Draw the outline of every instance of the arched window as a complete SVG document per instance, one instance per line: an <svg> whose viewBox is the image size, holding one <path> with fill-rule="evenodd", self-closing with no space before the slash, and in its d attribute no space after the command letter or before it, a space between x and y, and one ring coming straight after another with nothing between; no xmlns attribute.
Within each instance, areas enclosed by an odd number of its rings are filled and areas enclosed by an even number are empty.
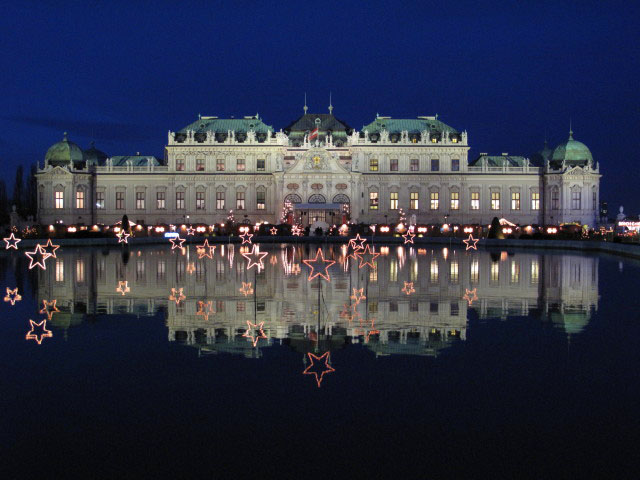
<svg viewBox="0 0 640 480"><path fill-rule="evenodd" d="M302 200L300 196L296 194L290 194L285 197L285 202L288 201L293 204L302 203Z"/></svg>
<svg viewBox="0 0 640 480"><path fill-rule="evenodd" d="M333 199L333 203L348 204L350 203L350 200L348 196L344 194L337 194Z"/></svg>
<svg viewBox="0 0 640 480"><path fill-rule="evenodd" d="M314 194L309 197L308 203L315 204L321 204L326 203L326 200L324 196L319 194Z"/></svg>

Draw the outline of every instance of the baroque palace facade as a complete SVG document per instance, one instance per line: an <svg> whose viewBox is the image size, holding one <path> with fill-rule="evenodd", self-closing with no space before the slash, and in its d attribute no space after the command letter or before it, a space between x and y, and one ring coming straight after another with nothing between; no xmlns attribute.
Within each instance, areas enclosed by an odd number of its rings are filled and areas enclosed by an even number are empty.
<svg viewBox="0 0 640 480"><path fill-rule="evenodd" d="M495 216L519 224L557 224L573 222L595 226L599 202L599 167L586 146L569 135L569 139L552 150L547 147L530 157L482 154L469 162L468 135L442 122L437 115L403 119L378 116L359 132L335 117L330 106L328 114L309 114L305 105L304 115L279 132L264 123L258 115L236 119L200 116L195 122L176 132L169 131L163 160L152 156L109 156L92 146L85 151L66 137L48 149L43 168L38 170L38 221L43 224L115 224L126 213L133 222L146 224L195 223L210 224L224 222L232 209L236 221L280 223L285 200L292 202L296 215L304 225L323 221L329 224L343 222L346 210L351 221L370 223L396 223L401 208L411 223L489 224Z"/></svg>

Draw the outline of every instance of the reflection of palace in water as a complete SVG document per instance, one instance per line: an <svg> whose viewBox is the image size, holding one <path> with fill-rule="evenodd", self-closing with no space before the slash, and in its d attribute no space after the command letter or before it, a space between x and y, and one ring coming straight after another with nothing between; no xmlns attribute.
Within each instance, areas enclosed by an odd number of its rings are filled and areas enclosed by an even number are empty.
<svg viewBox="0 0 640 480"><path fill-rule="evenodd" d="M239 246L223 245L217 247L212 257L199 259L194 246L181 251L162 248L133 249L125 255L120 250L66 249L48 261L47 270L39 272L38 300L56 300L59 310L50 323L53 328L68 328L90 316L116 314L152 315L165 311L169 340L196 346L201 353L229 352L259 357L261 346L282 342L299 351L313 351L319 342L325 348L340 348L346 344L361 343L378 355L399 354L435 355L454 341L467 339L468 318L473 310L481 319L533 315L563 327L569 334L581 332L598 303L598 258L572 255L525 253L510 254L428 248L378 247L377 270L366 266L360 270L352 258L345 261L346 246L325 247L325 256L338 261L330 270L330 282L308 281L309 270L301 260L315 255L315 247L287 246L268 248L264 271L248 270ZM258 348L245 336L248 322L263 323L267 339L258 341ZM181 288L186 298L180 301L169 300L172 290ZM355 288L367 297L358 303L352 297Z"/></svg>

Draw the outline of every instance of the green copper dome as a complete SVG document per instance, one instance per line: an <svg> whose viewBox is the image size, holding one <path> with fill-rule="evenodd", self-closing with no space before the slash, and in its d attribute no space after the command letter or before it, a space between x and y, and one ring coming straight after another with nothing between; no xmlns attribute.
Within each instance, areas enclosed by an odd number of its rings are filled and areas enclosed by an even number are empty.
<svg viewBox="0 0 640 480"><path fill-rule="evenodd" d="M76 144L68 140L66 131L63 140L52 145L48 150L45 156L45 163L54 166L70 166L73 161L73 165L84 162L85 157L81 148Z"/></svg>
<svg viewBox="0 0 640 480"><path fill-rule="evenodd" d="M569 139L565 142L557 146L554 151L552 157L552 163L559 165L563 163L569 166L584 166L593 164L593 158L591 153L587 146L580 142L573 139L573 132L570 131Z"/></svg>
<svg viewBox="0 0 640 480"><path fill-rule="evenodd" d="M87 165L103 166L108 157L107 154L96 148L94 142L92 141L89 149L84 151L84 155Z"/></svg>

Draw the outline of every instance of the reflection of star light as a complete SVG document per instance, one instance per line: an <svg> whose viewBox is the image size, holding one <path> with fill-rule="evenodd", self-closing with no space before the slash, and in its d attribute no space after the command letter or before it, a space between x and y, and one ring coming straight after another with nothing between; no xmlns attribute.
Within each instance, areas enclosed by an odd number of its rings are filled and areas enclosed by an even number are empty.
<svg viewBox="0 0 640 480"><path fill-rule="evenodd" d="M52 332L46 329L46 319L38 323L30 319L30 331L25 335L26 340L35 340L40 345L45 337L49 338L53 336Z"/></svg>
<svg viewBox="0 0 640 480"><path fill-rule="evenodd" d="M61 311L57 308L56 303L57 305L57 300L55 299L51 301L43 300L43 308L38 312L42 314L46 314L48 318L48 320L51 320L54 313Z"/></svg>
<svg viewBox="0 0 640 480"><path fill-rule="evenodd" d="M243 233L245 234L240 235L240 238L242 238L242 245L247 244L252 244L252 240L251 239L253 236L254 235L248 232Z"/></svg>
<svg viewBox="0 0 640 480"><path fill-rule="evenodd" d="M123 243L127 244L128 243L128 239L130 236L131 235L123 230L121 230L115 235L119 238L118 243Z"/></svg>
<svg viewBox="0 0 640 480"><path fill-rule="evenodd" d="M360 289L353 288L353 293L351 297L349 297L357 303L355 304L359 304L362 300L368 298L363 294L364 288L360 288Z"/></svg>
<svg viewBox="0 0 640 480"><path fill-rule="evenodd" d="M252 282L242 282L242 286L239 290L239 292L246 296L253 294L254 291L252 287Z"/></svg>
<svg viewBox="0 0 640 480"><path fill-rule="evenodd" d="M257 266L258 270L260 270L264 268L263 260L266 255L268 255L268 252L259 252L259 245L253 245L251 252L245 252L240 254L249 261L247 268L247 270L251 269L253 266Z"/></svg>
<svg viewBox="0 0 640 480"><path fill-rule="evenodd" d="M186 272L190 275L193 275L196 270L195 263L193 262L189 262L186 268Z"/></svg>
<svg viewBox="0 0 640 480"><path fill-rule="evenodd" d="M363 268L364 266L368 265L372 268L376 268L374 261L380 254L372 250L370 245L366 245L366 249L355 252L355 254L358 258L360 262L359 264L359 268Z"/></svg>
<svg viewBox="0 0 640 480"><path fill-rule="evenodd" d="M198 310L196 314L197 315L199 315L203 316L205 321L208 321L209 315L213 315L214 314L213 307L213 302L211 301L198 301Z"/></svg>
<svg viewBox="0 0 640 480"><path fill-rule="evenodd" d="M272 254L269 261L271 265L276 265L278 261L277 258L276 254Z"/></svg>
<svg viewBox="0 0 640 480"><path fill-rule="evenodd" d="M21 295L19 295L17 286L16 288L12 290L8 287L6 289L6 294L4 298L5 303L6 302L10 302L13 307L17 301L21 301L22 299Z"/></svg>
<svg viewBox="0 0 640 480"><path fill-rule="evenodd" d="M404 244L410 243L413 244L414 242L414 240L415 234L413 233L409 230L403 235L402 235L404 239Z"/></svg>
<svg viewBox="0 0 640 480"><path fill-rule="evenodd" d="M410 295L415 292L414 285L414 283L412 282L406 282L405 280L404 284L404 288L403 286L402 292L406 294L406 295Z"/></svg>
<svg viewBox="0 0 640 480"><path fill-rule="evenodd" d="M170 238L169 240L172 244L172 250L176 249L177 248L182 248L182 244L187 240L185 239L183 239L178 236L176 237Z"/></svg>
<svg viewBox="0 0 640 480"><path fill-rule="evenodd" d="M268 338L265 333L263 327L265 322L261 322L257 324L254 324L247 320L248 327L246 331L242 336L252 340L254 348L256 347L259 339L266 339Z"/></svg>
<svg viewBox="0 0 640 480"><path fill-rule="evenodd" d="M169 296L169 300L175 302L179 306L180 302L186 299L186 297L183 293L183 289L182 287L178 289L174 288L171 289L171 295Z"/></svg>
<svg viewBox="0 0 640 480"><path fill-rule="evenodd" d="M116 288L116 292L121 293L123 297L125 294L130 292L130 288L128 285L128 281L119 281L118 283L118 287Z"/></svg>
<svg viewBox="0 0 640 480"><path fill-rule="evenodd" d="M45 260L51 255L43 250L42 245L38 244L33 252L25 252L25 254L30 260L29 270L37 266L42 269L46 269ZM41 256L42 258L37 261L34 261L34 256Z"/></svg>
<svg viewBox="0 0 640 480"><path fill-rule="evenodd" d="M321 383L325 374L334 372L335 370L330 364L330 352L327 351L319 357L314 354L310 352L307 353L309 359L311 363L303 372L304 375L314 375L317 383L318 389L321 385Z"/></svg>
<svg viewBox="0 0 640 480"><path fill-rule="evenodd" d="M13 232L12 232L9 237L3 239L6 245L7 250L12 248L17 250L17 244L22 240L17 238L16 238Z"/></svg>
<svg viewBox="0 0 640 480"><path fill-rule="evenodd" d="M326 260L322 251L321 248L318 248L315 259L306 259L302 261L311 269L308 279L310 281L319 276L323 278L327 281L330 281L330 276L328 271L329 267L336 263L332 260Z"/></svg>
<svg viewBox="0 0 640 480"><path fill-rule="evenodd" d="M466 250L473 249L477 250L477 246L476 245L479 240L480 239L474 239L472 235L470 234L468 239L463 240L463 243L467 244L466 245Z"/></svg>
<svg viewBox="0 0 640 480"><path fill-rule="evenodd" d="M50 256L57 259L56 252L60 247L60 245L57 245L53 244L51 239L49 238L47 242L44 246L43 248L45 251Z"/></svg>
<svg viewBox="0 0 640 480"><path fill-rule="evenodd" d="M196 230L190 225L187 229L187 235L194 235Z"/></svg>
<svg viewBox="0 0 640 480"><path fill-rule="evenodd" d="M357 234L356 237L349 240L349 246L355 250L364 249L364 245L367 240L362 238L361 238L359 234Z"/></svg>
<svg viewBox="0 0 640 480"><path fill-rule="evenodd" d="M198 258L201 259L206 256L207 257L211 259L215 250L216 246L213 246L209 245L208 239L205 239L204 243L203 244L196 247L196 251L198 255Z"/></svg>
<svg viewBox="0 0 640 480"><path fill-rule="evenodd" d="M465 288L465 294L462 298L467 301L469 306L471 306L474 301L478 300L477 293L477 287L472 290L470 290Z"/></svg>
<svg viewBox="0 0 640 480"><path fill-rule="evenodd" d="M275 226L270 229L271 236L272 235L277 235L278 231L278 230Z"/></svg>

